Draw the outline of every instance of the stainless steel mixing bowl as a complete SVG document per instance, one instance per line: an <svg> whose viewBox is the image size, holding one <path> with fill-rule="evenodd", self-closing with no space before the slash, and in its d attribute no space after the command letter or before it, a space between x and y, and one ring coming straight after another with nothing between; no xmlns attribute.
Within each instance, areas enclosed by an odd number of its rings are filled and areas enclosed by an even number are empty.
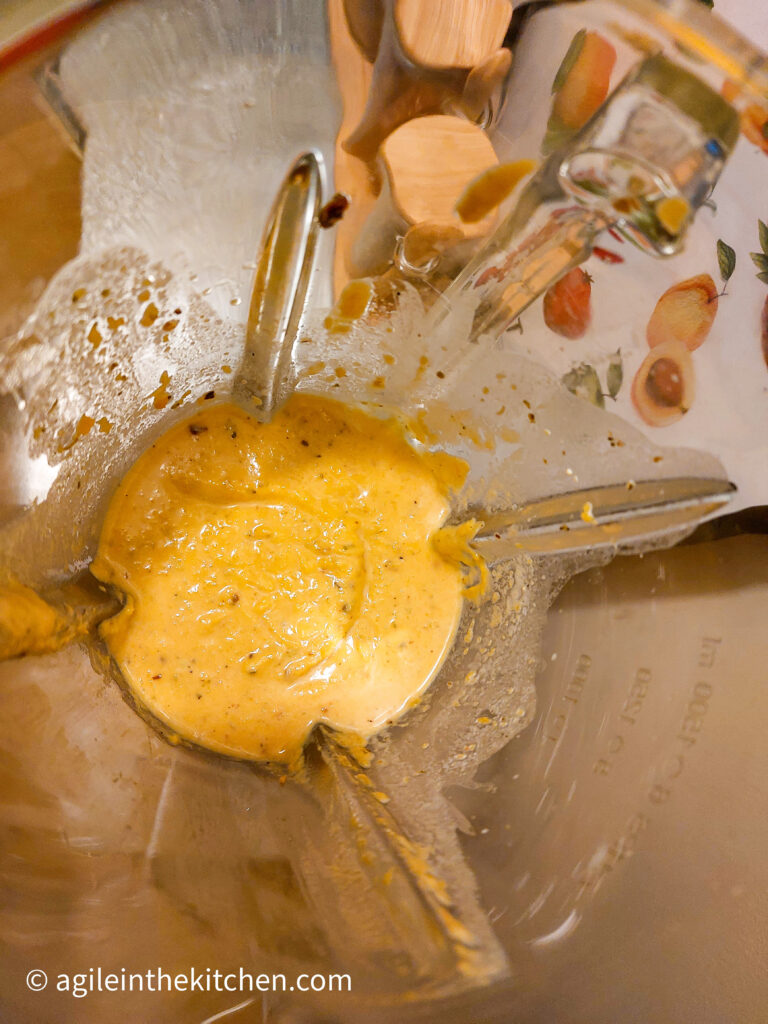
<svg viewBox="0 0 768 1024"><path fill-rule="evenodd" d="M275 1021L395 1020L708 1022L761 1020L765 1007L766 799L765 693L766 514L760 506L706 524L681 546L613 560L591 552L561 561L524 555L495 569L491 601L466 613L457 646L424 705L374 745L371 778L391 804L368 803L320 747L308 755L313 789L166 743L130 709L81 647L0 664L0 715L3 1016L18 1021ZM708 44L696 17L684 24L667 3L535 5L509 14L499 39L516 54L483 94L466 90L468 67L403 61L391 37L366 50L391 13L387 3L148 3L106 4L20 46L19 23L13 13L14 48L0 50L0 327L5 393L0 399L0 545L2 570L44 589L87 564L110 489L148 439L184 413L187 398L225 395L242 346L255 255L272 197L290 159L311 147L347 189L359 157L345 150L373 74L382 89L412 88L420 104L439 81L441 111L481 124L502 160L529 154L546 132L552 78L571 38L582 28L611 35L627 65L649 36L719 90L723 79L690 51ZM523 316L523 329L459 361L446 384L439 343L427 351L417 338L424 294L412 279L390 317L327 335L321 324L349 272L339 255L345 236L321 231L317 269L293 359L297 386L420 412L428 433L472 462L469 486L456 510L499 507L579 486L703 471L754 476L762 455L716 445L717 416L697 405L703 455L671 450L691 437L639 430L560 387L562 350L546 370L531 361L543 332L537 307ZM212 970L325 977L325 991L100 991L89 970L111 972ZM755 223L764 156L742 138L716 194L718 221L699 219L676 276L692 273L721 233ZM616 332L643 327L648 294L660 295L674 271L625 249L615 282L619 300L589 352L599 374ZM730 315L746 345L757 313L745 237L739 241ZM764 414L745 400L733 438L744 439ZM376 198L352 204L344 231L360 231ZM349 973L352 991L328 992L328 973ZM437 3L424 12L426 39L438 37ZM77 974L90 991L77 998L58 983ZM745 361L749 402L766 387ZM616 408L632 414L626 388ZM703 378L717 394L717 368ZM476 17L498 16L488 1ZM721 381L743 357L738 347ZM374 107L373 129L389 115Z"/></svg>

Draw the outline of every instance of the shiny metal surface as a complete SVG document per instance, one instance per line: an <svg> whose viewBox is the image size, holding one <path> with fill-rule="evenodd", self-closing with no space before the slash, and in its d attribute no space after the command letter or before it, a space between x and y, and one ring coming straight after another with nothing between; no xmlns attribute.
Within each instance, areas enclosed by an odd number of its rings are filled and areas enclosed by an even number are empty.
<svg viewBox="0 0 768 1024"><path fill-rule="evenodd" d="M297 341L302 317L305 313L306 294L313 269L316 238L319 227L317 218L322 201L322 186L320 168L316 154L308 153L299 157L289 170L278 194L268 220L258 262L248 316L243 360L236 374L232 393L258 418L269 420L274 410L288 394L290 387L291 353Z"/></svg>
<svg viewBox="0 0 768 1024"><path fill-rule="evenodd" d="M473 543L490 561L516 549L536 554L573 552L589 547L622 549L663 534L673 528L686 528L725 509L732 497L736 487L723 481L692 478L674 478L662 481L629 482L596 489L570 492L532 502L521 508L488 516Z"/></svg>

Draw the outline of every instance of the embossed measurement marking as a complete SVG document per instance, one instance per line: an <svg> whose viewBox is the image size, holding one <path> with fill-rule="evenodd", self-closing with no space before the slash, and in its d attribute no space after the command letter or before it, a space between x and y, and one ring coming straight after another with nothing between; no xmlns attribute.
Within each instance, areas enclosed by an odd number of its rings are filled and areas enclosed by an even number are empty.
<svg viewBox="0 0 768 1024"><path fill-rule="evenodd" d="M697 666L702 676L694 684L675 738L675 745L660 774L661 778L653 784L648 794L649 800L655 804L665 803L672 794L674 782L681 776L686 766L686 756L698 741L714 690L713 685L704 676L715 667L717 655L722 638L706 636L702 638Z"/></svg>
<svg viewBox="0 0 768 1024"><path fill-rule="evenodd" d="M570 714L574 707L578 704L589 677L592 661L589 655L582 653L577 660L573 675L560 698L560 705L562 709L555 715L547 732L547 739L556 745L562 736Z"/></svg>
<svg viewBox="0 0 768 1024"><path fill-rule="evenodd" d="M652 677L651 669L644 667L639 667L636 672L618 717L621 722L630 727L634 726L641 711L648 692ZM594 762L593 770L596 774L605 775L609 773L614 762L614 758L624 749L628 739L628 731L625 727L621 727L621 731L617 730L610 739L605 755Z"/></svg>
<svg viewBox="0 0 768 1024"><path fill-rule="evenodd" d="M714 685L705 677L714 669L722 638L707 636L702 638L697 663L699 677L693 685L670 753L647 795L649 802L657 806L666 803L672 795L674 786L686 767L686 758L698 740L714 691ZM579 877L578 898L594 893L606 877L624 860L633 854L639 843L640 835L652 824L652 817L642 809L630 816L619 835L606 846L601 848ZM633 727L640 712L651 681L651 672L646 669L639 669L631 686L627 699L618 717ZM609 756L595 761L594 770L599 775L607 775L613 763L611 759L624 748L624 734L617 733L608 744Z"/></svg>

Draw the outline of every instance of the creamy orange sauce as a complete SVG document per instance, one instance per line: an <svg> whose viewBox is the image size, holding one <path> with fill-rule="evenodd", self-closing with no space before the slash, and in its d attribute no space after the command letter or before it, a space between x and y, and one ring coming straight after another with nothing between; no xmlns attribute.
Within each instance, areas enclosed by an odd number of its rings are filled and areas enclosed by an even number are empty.
<svg viewBox="0 0 768 1024"><path fill-rule="evenodd" d="M69 637L69 624L61 614L31 589L15 582L11 582L0 587L0 660L21 657L27 654L41 654L57 650Z"/></svg>
<svg viewBox="0 0 768 1024"><path fill-rule="evenodd" d="M429 684L450 646L462 607L464 581L461 569L472 528L443 528L449 509L448 491L462 484L467 464L448 456L417 453L397 426L320 397L294 395L269 424L261 424L231 404L209 407L169 431L134 463L110 503L92 573L127 594L125 610L101 626L102 636L138 700L180 737L223 753L249 759L289 762L297 758L314 724L321 722L366 739L396 719Z"/></svg>

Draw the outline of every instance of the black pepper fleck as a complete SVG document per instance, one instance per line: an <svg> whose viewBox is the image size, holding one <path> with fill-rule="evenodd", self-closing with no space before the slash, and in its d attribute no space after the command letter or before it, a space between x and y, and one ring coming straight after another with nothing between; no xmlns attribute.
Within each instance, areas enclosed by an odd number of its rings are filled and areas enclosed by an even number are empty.
<svg viewBox="0 0 768 1024"><path fill-rule="evenodd" d="M318 216L318 220L321 228L326 229L335 225L343 216L350 204L350 200L345 194L337 192L331 198L320 210Z"/></svg>

